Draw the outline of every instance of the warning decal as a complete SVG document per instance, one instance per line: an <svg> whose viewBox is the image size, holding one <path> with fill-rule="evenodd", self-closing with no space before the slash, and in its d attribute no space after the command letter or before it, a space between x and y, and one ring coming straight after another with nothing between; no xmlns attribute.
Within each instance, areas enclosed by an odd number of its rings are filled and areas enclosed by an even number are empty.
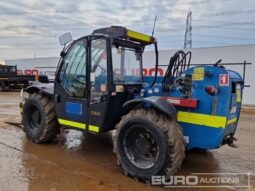
<svg viewBox="0 0 255 191"><path fill-rule="evenodd" d="M192 75L192 80L195 81L203 81L204 79L204 67L197 67L195 68L194 69L194 73Z"/></svg>
<svg viewBox="0 0 255 191"><path fill-rule="evenodd" d="M220 80L219 78L220 86L229 86L229 74L220 74Z"/></svg>

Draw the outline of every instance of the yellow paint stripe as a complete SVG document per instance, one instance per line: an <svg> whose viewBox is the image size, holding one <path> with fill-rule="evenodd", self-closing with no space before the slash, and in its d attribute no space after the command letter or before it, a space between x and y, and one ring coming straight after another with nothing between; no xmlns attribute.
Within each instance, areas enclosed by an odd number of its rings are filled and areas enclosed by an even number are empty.
<svg viewBox="0 0 255 191"><path fill-rule="evenodd" d="M231 119L227 121L227 125L229 125L236 122L237 120L237 118L232 118L234 119Z"/></svg>
<svg viewBox="0 0 255 191"><path fill-rule="evenodd" d="M225 128L227 119L226 117L218 116L209 115L194 113L189 112L185 112L179 111L178 114L177 119L179 122L192 123L190 124L202 125L210 127L219 128Z"/></svg>
<svg viewBox="0 0 255 191"><path fill-rule="evenodd" d="M127 35L128 37L139 40L143 41L148 42L148 43L152 41L151 36L146 35L141 33L130 30L128 30Z"/></svg>
<svg viewBox="0 0 255 191"><path fill-rule="evenodd" d="M60 124L69 126L82 129L86 129L86 124L72 121L67 120L63 119L58 119L58 120Z"/></svg>
<svg viewBox="0 0 255 191"><path fill-rule="evenodd" d="M8 78L0 78L0 80L8 80Z"/></svg>
<svg viewBox="0 0 255 191"><path fill-rule="evenodd" d="M92 131L98 133L99 131L99 127L98 126L90 125L89 126L89 131Z"/></svg>
<svg viewBox="0 0 255 191"><path fill-rule="evenodd" d="M58 119L58 120L61 125L65 125L73 127L82 129L86 129L86 124L72 121L63 119ZM90 125L89 124L89 129L87 130L98 133L100 131L98 126Z"/></svg>

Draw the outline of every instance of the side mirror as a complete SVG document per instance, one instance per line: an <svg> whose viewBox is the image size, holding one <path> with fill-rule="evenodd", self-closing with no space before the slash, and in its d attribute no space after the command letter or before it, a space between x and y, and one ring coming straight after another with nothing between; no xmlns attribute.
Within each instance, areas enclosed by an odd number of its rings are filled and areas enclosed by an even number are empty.
<svg viewBox="0 0 255 191"><path fill-rule="evenodd" d="M61 46L63 46L72 41L72 37L70 33L66 33L62 35L59 37L59 42Z"/></svg>

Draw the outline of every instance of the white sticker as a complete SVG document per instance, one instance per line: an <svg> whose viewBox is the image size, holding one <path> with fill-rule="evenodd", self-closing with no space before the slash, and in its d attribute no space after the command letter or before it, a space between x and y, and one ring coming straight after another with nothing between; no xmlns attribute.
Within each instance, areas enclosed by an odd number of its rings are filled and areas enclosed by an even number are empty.
<svg viewBox="0 0 255 191"><path fill-rule="evenodd" d="M237 107L235 105L233 108L232 106L230 113L236 113L237 109Z"/></svg>
<svg viewBox="0 0 255 191"><path fill-rule="evenodd" d="M189 143L189 136L184 136L184 138L187 144Z"/></svg>
<svg viewBox="0 0 255 191"><path fill-rule="evenodd" d="M154 88L154 93L159 93L159 88Z"/></svg>
<svg viewBox="0 0 255 191"><path fill-rule="evenodd" d="M101 84L100 89L101 92L106 92L107 91L107 87L106 84Z"/></svg>
<svg viewBox="0 0 255 191"><path fill-rule="evenodd" d="M168 102L174 104L180 104L180 100L168 99L167 100Z"/></svg>
<svg viewBox="0 0 255 191"><path fill-rule="evenodd" d="M124 90L124 86L122 85L116 85L115 90L116 88L116 92L123 92Z"/></svg>
<svg viewBox="0 0 255 191"><path fill-rule="evenodd" d="M152 89L148 90L148 94L152 94L154 92L151 90Z"/></svg>

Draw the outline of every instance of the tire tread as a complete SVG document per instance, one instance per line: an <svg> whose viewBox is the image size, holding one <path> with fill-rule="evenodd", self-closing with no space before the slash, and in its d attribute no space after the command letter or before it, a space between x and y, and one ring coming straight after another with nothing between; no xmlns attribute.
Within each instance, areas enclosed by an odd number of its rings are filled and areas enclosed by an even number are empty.
<svg viewBox="0 0 255 191"><path fill-rule="evenodd" d="M163 171L160 175L165 175L167 179L168 178L173 175L177 173L177 172L180 168L183 161L185 157L185 148L186 142L183 135L183 131L181 127L179 126L175 120L171 120L166 116L158 112L154 109L141 109L141 108L136 110L132 110L127 114L123 116L122 116L121 120L116 126L116 131L114 135L113 136L113 142L114 146L113 150L115 154L116 152L117 158L117 162L120 166L121 164L121 159L120 155L117 151L117 144L118 136L121 130L125 123L129 120L134 117L142 117L152 121L157 124L157 127L161 129L165 134L167 136L167 140L169 149L168 158L169 159L168 163ZM125 172L128 169L124 169Z"/></svg>
<svg viewBox="0 0 255 191"><path fill-rule="evenodd" d="M54 104L52 99L46 96L39 93L33 93L33 94L29 96L29 98L25 101L29 101L30 98L35 99L42 105L43 109L45 114L43 119L45 123L44 127L41 133L34 137L29 136L30 140L31 138L33 142L40 143L49 141L54 138L56 137L56 136L59 132L60 131L56 113L54 108ZM26 128L24 128L25 132L28 134L26 131Z"/></svg>

